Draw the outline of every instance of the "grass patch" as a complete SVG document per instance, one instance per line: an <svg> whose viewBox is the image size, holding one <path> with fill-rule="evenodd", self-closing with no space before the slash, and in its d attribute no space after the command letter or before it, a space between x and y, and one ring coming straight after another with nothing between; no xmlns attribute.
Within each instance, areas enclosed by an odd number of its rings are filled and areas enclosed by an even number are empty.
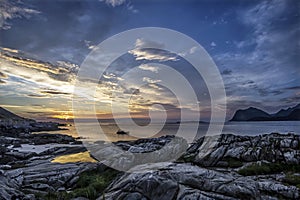
<svg viewBox="0 0 300 200"><path fill-rule="evenodd" d="M299 175L291 174L287 174L283 181L288 184L291 185L293 185L300 189L300 175L298 174Z"/></svg>
<svg viewBox="0 0 300 200"><path fill-rule="evenodd" d="M238 169L238 173L245 176L258 175L273 174L283 172L300 172L300 165L290 165L279 163L265 163L259 164L255 163L239 170Z"/></svg>
<svg viewBox="0 0 300 200"><path fill-rule="evenodd" d="M228 163L228 167L233 168L237 168L243 166L243 162L238 159L229 157L230 158L226 158L221 161L226 161Z"/></svg>
<svg viewBox="0 0 300 200"><path fill-rule="evenodd" d="M61 192L49 193L45 196L42 198L48 200L60 199L67 200L78 197L85 197L89 199L93 200L99 197L100 196L104 196L104 191L108 186L117 176L120 172L116 170L108 168L104 171L97 169L92 171L88 171L81 174L79 179L76 185L73 189L73 190L67 193L68 192Z"/></svg>
<svg viewBox="0 0 300 200"><path fill-rule="evenodd" d="M70 194L74 197L82 196L91 199L95 199L98 197L99 193L103 193L104 190L111 182L117 175L119 172L115 170L111 169L107 169L106 171L102 172L96 170L82 173L76 185L76 188Z"/></svg>
<svg viewBox="0 0 300 200"><path fill-rule="evenodd" d="M23 168L27 166L26 165L25 163L15 163L11 165L11 169Z"/></svg>

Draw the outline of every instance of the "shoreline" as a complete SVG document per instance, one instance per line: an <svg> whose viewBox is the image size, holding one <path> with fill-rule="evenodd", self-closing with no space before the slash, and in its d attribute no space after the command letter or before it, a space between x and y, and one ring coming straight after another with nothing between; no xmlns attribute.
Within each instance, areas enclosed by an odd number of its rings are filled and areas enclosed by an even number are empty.
<svg viewBox="0 0 300 200"><path fill-rule="evenodd" d="M205 157L200 147L204 144L204 138L199 139L189 145L182 139L172 136L163 136L156 138L139 139L135 141L118 141L111 144L120 148L120 154L116 154L111 145L107 145L104 141L98 143L104 151L98 151L97 144L90 157L87 150L79 140L67 135L47 133L25 133L20 130L3 133L3 128L0 136L1 146L0 181L2 198L9 199L16 197L23 199L43 199L50 194L56 198L63 195L65 199L73 199L70 197L78 197L93 198L79 191L92 190L96 193L92 197L102 199L103 194L108 199L115 199L137 195L137 199L146 198L157 199L160 191L167 194L171 190L170 195L176 198L183 196L187 197L192 193L199 197L204 195L213 199L240 198L245 197L254 198L258 195L268 198L274 198L278 197L295 199L299 197L300 182L294 181L300 179L300 169L294 167L300 165L300 135L290 133L286 134L272 133L253 136L245 136L229 134L222 134L217 137L208 137L218 142ZM87 176L91 182L96 181L95 177L105 178L104 187L100 190L91 185L79 187L81 179ZM189 186L190 182L184 183L186 179L181 178L191 175L194 182L201 185L203 178L209 180L212 186L203 185L195 188ZM130 189L149 181L148 176L155 177L153 184L157 185L143 188L138 192ZM180 157L174 160L170 155L160 152L161 147L176 154L183 153ZM119 172L104 165L103 163L128 170L132 173ZM129 152L134 156L124 162L122 151ZM96 157L106 158L100 162L93 162ZM150 188L154 196L144 196ZM160 159L159 163L147 163L156 158ZM118 162L108 164L112 161L111 157L118 158ZM227 188L228 181L234 184ZM155 152L150 158L147 153ZM107 178L116 173L120 175ZM173 186L178 189L174 190L169 188ZM294 170L286 171L287 167ZM177 142L170 145L173 140ZM166 178L163 174L169 174ZM174 177L174 173L179 175ZM225 188L220 190L215 188Z"/></svg>

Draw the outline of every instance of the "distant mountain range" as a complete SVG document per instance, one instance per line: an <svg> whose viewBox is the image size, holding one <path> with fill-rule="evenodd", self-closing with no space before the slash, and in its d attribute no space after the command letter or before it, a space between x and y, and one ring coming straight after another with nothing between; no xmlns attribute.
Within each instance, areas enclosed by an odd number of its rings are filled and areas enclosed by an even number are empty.
<svg viewBox="0 0 300 200"><path fill-rule="evenodd" d="M12 119L17 120L25 120L25 118L19 116L1 107L0 108L0 120Z"/></svg>
<svg viewBox="0 0 300 200"><path fill-rule="evenodd" d="M270 114L262 110L252 107L243 110L241 109L236 111L233 117L230 121L299 121L300 119L300 104L299 104L294 107L293 107L286 109L282 109L276 113L272 114Z"/></svg>

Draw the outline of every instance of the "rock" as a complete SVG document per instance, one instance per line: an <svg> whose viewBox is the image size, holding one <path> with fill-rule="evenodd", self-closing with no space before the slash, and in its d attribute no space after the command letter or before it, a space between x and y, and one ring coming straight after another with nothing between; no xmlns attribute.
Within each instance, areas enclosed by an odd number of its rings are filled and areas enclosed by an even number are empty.
<svg viewBox="0 0 300 200"><path fill-rule="evenodd" d="M283 154L286 162L288 164L299 164L299 156L300 156L299 152L291 151L290 152L286 152Z"/></svg>
<svg viewBox="0 0 300 200"><path fill-rule="evenodd" d="M78 197L76 198L71 199L73 200L90 200L88 198L82 197Z"/></svg>
<svg viewBox="0 0 300 200"><path fill-rule="evenodd" d="M97 159L98 158L105 164L119 170L124 171L128 170L134 166L146 163L152 163L166 161L174 161L180 157L184 153L188 147L186 140L182 138L171 136L165 136L158 138L140 139L135 141L125 142L118 142L111 144L98 144L90 146L88 148L93 156ZM105 158L105 160L102 159Z"/></svg>
<svg viewBox="0 0 300 200"><path fill-rule="evenodd" d="M0 165L0 169L3 170L7 170L11 169L11 166L9 165Z"/></svg>
<svg viewBox="0 0 300 200"><path fill-rule="evenodd" d="M293 199L299 199L299 193L298 189L294 186L287 186L277 182L274 182L266 180L267 181L264 181L258 182L259 188L259 190L267 192L271 194L276 194L276 193L284 197L284 198Z"/></svg>
<svg viewBox="0 0 300 200"><path fill-rule="evenodd" d="M33 184L31 184L30 187L36 190L40 190L48 192L54 192L55 190L55 189L47 184L37 183Z"/></svg>
<svg viewBox="0 0 300 200"><path fill-rule="evenodd" d="M280 182L284 179L284 175L280 174L269 175L251 176L244 177L224 168L232 166L232 160L247 163L243 166L255 162L277 162L285 164L298 164L300 159L299 156L299 136L290 134L284 135L275 133L265 135L252 137L248 136L222 135L218 138L199 139L189 147L183 157L193 163L199 166L214 167L224 167L216 170L211 170L187 164L172 163L168 162L143 165L138 165L129 171L139 173L126 174L113 182L109 187L105 196L106 199L209 199L258 199L277 199L278 196L284 198L295 199L299 198L299 192L297 188L293 186L287 186ZM143 139L143 141L135 142L127 142L118 143L123 150L138 153L155 151L159 146L159 142ZM207 155L203 157L198 155L206 146L205 141L208 141L215 145ZM105 151L108 155L113 152ZM151 143L153 143L153 148L149 147Z"/></svg>
<svg viewBox="0 0 300 200"><path fill-rule="evenodd" d="M272 179L265 181L255 177L245 177L232 173L224 173L195 166L188 164L163 162L165 163L146 164L137 166L131 170L137 173L127 173L115 180L107 189L105 195L105 199L182 199L268 199L273 199L279 195L286 198L297 199L299 194L298 190L293 186L285 186ZM264 194L264 198L259 197ZM100 196L99 200L103 198Z"/></svg>
<svg viewBox="0 0 300 200"><path fill-rule="evenodd" d="M72 181L73 185L78 179L78 175L84 171L90 169L92 169L98 164L94 163L68 163L64 164L45 162L47 163L42 163L36 166L32 166L29 168L23 168L23 174L24 180L22 186L25 190L44 191L52 191L52 192L56 191L61 190Z"/></svg>
<svg viewBox="0 0 300 200"><path fill-rule="evenodd" d="M34 152L25 152L11 151L13 152L8 152L4 155L6 155L14 157L19 160L19 159L22 160L28 159L36 155L38 155Z"/></svg>
<svg viewBox="0 0 300 200"><path fill-rule="evenodd" d="M6 173L2 173L4 172L0 173L0 199L11 199L19 197L21 198L25 196L23 192L20 191L20 185Z"/></svg>
<svg viewBox="0 0 300 200"><path fill-rule="evenodd" d="M42 133L44 134L39 134L31 135L31 140L35 145L48 144L54 143L63 144L68 144L72 142L75 142L75 139L72 137L67 135L57 134L50 134Z"/></svg>
<svg viewBox="0 0 300 200"><path fill-rule="evenodd" d="M266 160L270 162L278 162L288 164L300 164L300 149L298 146L300 139L300 135L284 134L273 133L260 136L239 136L227 134L228 135L221 135L218 140L218 141L208 154L202 155L201 150L207 144L203 143L204 139L200 140L192 144L189 148L187 152L183 157L187 157L191 153L199 155L194 156L194 159L188 161L203 166L217 166L217 163L222 163L222 161L226 161L227 159L232 158L239 160L243 162L255 162L261 160Z"/></svg>
<svg viewBox="0 0 300 200"><path fill-rule="evenodd" d="M28 194L24 196L23 200L35 200L35 195L33 194Z"/></svg>

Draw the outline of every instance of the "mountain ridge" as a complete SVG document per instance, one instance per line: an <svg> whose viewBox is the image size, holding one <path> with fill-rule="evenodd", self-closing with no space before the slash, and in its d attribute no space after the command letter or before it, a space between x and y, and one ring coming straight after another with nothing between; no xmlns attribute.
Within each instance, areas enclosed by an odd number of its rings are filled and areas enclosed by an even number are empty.
<svg viewBox="0 0 300 200"><path fill-rule="evenodd" d="M300 120L300 104L295 105L297 106L286 108L288 109L282 109L277 112L273 114L270 114L260 109L252 107L250 107L246 109L240 109L236 111L234 115L231 119L230 121L296 121Z"/></svg>
<svg viewBox="0 0 300 200"><path fill-rule="evenodd" d="M9 119L22 120L26 120L26 118L21 117L11 112L6 109L5 109L2 107L0 107L0 119Z"/></svg>

